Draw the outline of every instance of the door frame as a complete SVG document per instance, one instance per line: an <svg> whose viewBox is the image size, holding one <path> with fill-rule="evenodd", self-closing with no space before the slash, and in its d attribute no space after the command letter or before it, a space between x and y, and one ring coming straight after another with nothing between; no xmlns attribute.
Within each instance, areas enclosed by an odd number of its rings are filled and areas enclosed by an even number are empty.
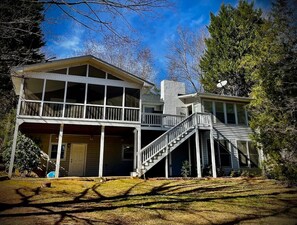
<svg viewBox="0 0 297 225"><path fill-rule="evenodd" d="M83 171L83 175L81 176L85 176L86 166L87 153L88 145L87 143L71 143L70 153L69 156L70 154L69 159L68 174L69 177L70 168L71 160L72 150L75 144L76 145L83 145L85 146L84 155L84 160Z"/></svg>

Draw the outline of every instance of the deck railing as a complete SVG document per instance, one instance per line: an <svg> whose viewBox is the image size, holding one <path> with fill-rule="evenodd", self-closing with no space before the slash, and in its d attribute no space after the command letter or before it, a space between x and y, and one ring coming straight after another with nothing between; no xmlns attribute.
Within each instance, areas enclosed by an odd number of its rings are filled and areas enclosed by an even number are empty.
<svg viewBox="0 0 297 225"><path fill-rule="evenodd" d="M185 117L186 116L178 115L163 114L157 113L143 113L142 116L142 126L159 127L163 127L165 128L172 127L181 122Z"/></svg>
<svg viewBox="0 0 297 225"><path fill-rule="evenodd" d="M122 121L126 121L139 122L139 117L140 109L138 108L127 107L111 106L96 105L90 104L72 103L52 102L29 100L22 100L21 102L20 115L29 116L68 118L84 119L93 120L103 120Z"/></svg>

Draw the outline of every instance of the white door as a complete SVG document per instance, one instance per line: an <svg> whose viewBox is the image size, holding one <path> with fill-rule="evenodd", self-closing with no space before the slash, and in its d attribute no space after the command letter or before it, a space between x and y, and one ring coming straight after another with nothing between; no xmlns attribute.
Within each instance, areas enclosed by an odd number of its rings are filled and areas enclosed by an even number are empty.
<svg viewBox="0 0 297 225"><path fill-rule="evenodd" d="M68 175L71 176L84 176L85 165L86 157L86 153L87 145L85 144L72 144L70 153L69 170Z"/></svg>

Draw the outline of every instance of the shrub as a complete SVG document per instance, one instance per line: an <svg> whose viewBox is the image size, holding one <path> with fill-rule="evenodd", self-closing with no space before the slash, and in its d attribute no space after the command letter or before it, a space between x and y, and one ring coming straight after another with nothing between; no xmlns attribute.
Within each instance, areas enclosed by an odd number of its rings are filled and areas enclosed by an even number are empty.
<svg viewBox="0 0 297 225"><path fill-rule="evenodd" d="M16 150L15 154L14 169L18 169L23 175L26 171L29 175L33 170L37 169L40 163L41 157L41 150L36 144L33 140L20 133L19 132L17 139ZM10 141L7 146L3 152L3 160L7 169L9 168L10 159L12 148L12 141Z"/></svg>
<svg viewBox="0 0 297 225"><path fill-rule="evenodd" d="M181 175L184 177L188 177L190 174L190 166L191 168L189 161L185 160L187 161L183 161L181 171Z"/></svg>

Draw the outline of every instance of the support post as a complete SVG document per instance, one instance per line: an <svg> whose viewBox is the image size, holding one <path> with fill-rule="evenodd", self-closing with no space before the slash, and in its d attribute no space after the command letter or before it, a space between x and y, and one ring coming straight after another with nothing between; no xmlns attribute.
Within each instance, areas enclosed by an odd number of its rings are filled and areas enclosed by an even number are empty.
<svg viewBox="0 0 297 225"><path fill-rule="evenodd" d="M55 178L58 178L59 177L60 163L61 155L62 145L63 131L64 125L62 124L61 123L60 127L58 139L58 145L57 154L56 163L55 174Z"/></svg>
<svg viewBox="0 0 297 225"><path fill-rule="evenodd" d="M105 126L101 126L101 130L100 143L99 161L99 171L98 175L99 177L103 177L103 165L104 153L105 131Z"/></svg>
<svg viewBox="0 0 297 225"><path fill-rule="evenodd" d="M134 132L134 153L133 164L133 168L134 172L136 171L137 167L137 147L138 149L137 140L138 136L137 133L137 129L134 129L133 134Z"/></svg>
<svg viewBox="0 0 297 225"><path fill-rule="evenodd" d="M195 135L196 151L196 155L197 171L197 177L200 178L202 177L201 168L201 162L200 147L199 133L198 126L196 129Z"/></svg>
<svg viewBox="0 0 297 225"><path fill-rule="evenodd" d="M12 176L13 167L14 163L15 157L16 146L18 134L19 127L19 123L17 119L15 126L14 133L14 134L12 147L10 161L8 176L10 179Z"/></svg>
<svg viewBox="0 0 297 225"><path fill-rule="evenodd" d="M140 176L141 172L141 129L139 126L137 129L137 145L138 157L137 170L139 171L137 171Z"/></svg>
<svg viewBox="0 0 297 225"><path fill-rule="evenodd" d="M188 153L189 167L189 172L191 177L192 171L191 166L192 168L191 161L191 145L190 136L188 139Z"/></svg>
<svg viewBox="0 0 297 225"><path fill-rule="evenodd" d="M218 177L217 176L216 169L215 154L214 144L213 133L213 126L211 126L210 135L210 139L211 151L211 155L212 169L212 173L214 178Z"/></svg>
<svg viewBox="0 0 297 225"><path fill-rule="evenodd" d="M168 143L169 145L168 140L168 133L166 136L166 144L167 142L166 149L165 164L165 178L168 179L169 175L168 177L169 169L169 153L170 155L169 150L169 148Z"/></svg>

